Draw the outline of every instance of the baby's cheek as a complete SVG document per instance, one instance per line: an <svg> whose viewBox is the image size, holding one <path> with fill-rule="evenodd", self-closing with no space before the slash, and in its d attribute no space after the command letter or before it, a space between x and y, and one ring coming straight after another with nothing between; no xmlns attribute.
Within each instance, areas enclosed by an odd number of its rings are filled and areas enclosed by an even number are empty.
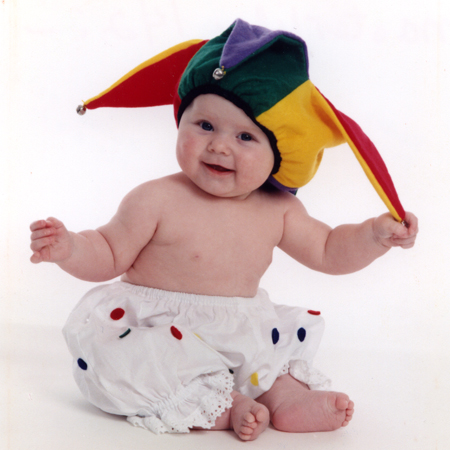
<svg viewBox="0 0 450 450"><path fill-rule="evenodd" d="M272 171L273 165L267 157L266 160L252 160L246 163L245 168L244 172L247 180L252 183L261 185L268 179Z"/></svg>
<svg viewBox="0 0 450 450"><path fill-rule="evenodd" d="M190 147L183 142L181 145L177 146L176 156L179 164L182 169L186 167L186 166L192 158L192 152L190 149Z"/></svg>
<svg viewBox="0 0 450 450"><path fill-rule="evenodd" d="M200 144L196 138L188 133L183 133L183 137L179 137L177 144L177 154L179 153L181 157L188 157L190 158L194 156L198 150Z"/></svg>

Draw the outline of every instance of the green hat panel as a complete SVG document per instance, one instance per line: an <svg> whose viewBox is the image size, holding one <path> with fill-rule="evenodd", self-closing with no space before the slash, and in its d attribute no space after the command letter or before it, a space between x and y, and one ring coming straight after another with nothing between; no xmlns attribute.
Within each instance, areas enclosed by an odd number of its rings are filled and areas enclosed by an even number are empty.
<svg viewBox="0 0 450 450"><path fill-rule="evenodd" d="M300 85L309 79L308 75L307 58L302 44L289 37L281 35L268 43L253 54L232 67L220 67L220 61L226 41L226 32L218 37L207 42L190 61L181 79L178 91L181 102L194 90L201 91L201 86L219 86L221 90L227 91L233 94L249 105L254 118L268 110L289 94ZM219 68L223 70L223 77L219 79L214 79L213 72Z"/></svg>

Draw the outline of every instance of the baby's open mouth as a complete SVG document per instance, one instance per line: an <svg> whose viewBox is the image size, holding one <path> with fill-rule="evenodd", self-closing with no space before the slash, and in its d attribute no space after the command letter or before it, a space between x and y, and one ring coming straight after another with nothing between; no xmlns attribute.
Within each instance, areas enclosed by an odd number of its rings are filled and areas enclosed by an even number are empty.
<svg viewBox="0 0 450 450"><path fill-rule="evenodd" d="M205 163L205 165L209 168L219 172L231 172L232 170L219 165L209 164Z"/></svg>

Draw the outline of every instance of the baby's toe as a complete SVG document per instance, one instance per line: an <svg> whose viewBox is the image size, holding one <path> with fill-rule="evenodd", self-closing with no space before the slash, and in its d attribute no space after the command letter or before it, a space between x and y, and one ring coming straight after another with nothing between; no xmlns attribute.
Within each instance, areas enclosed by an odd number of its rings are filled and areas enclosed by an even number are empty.
<svg viewBox="0 0 450 450"><path fill-rule="evenodd" d="M269 415L270 415L268 410L264 405L260 405L263 406L257 410L259 411L256 411L254 415L255 415L256 421L261 423L266 421L269 417Z"/></svg>
<svg viewBox="0 0 450 450"><path fill-rule="evenodd" d="M251 427L246 426L242 426L240 432L243 434L247 435L251 435L253 433L254 429Z"/></svg>
<svg viewBox="0 0 450 450"><path fill-rule="evenodd" d="M252 424L256 422L256 420L255 416L251 412L247 412L243 417L243 419L246 423L247 424Z"/></svg>
<svg viewBox="0 0 450 450"><path fill-rule="evenodd" d="M243 426L238 434L239 437L244 440L248 440L251 439L254 431L254 429L249 427Z"/></svg>
<svg viewBox="0 0 450 450"><path fill-rule="evenodd" d="M339 393L336 397L335 407L339 410L345 410L349 408L351 402L346 394Z"/></svg>
<svg viewBox="0 0 450 450"><path fill-rule="evenodd" d="M252 423L244 422L243 425L247 427L252 429L253 430L257 428L258 427L258 423L256 421Z"/></svg>

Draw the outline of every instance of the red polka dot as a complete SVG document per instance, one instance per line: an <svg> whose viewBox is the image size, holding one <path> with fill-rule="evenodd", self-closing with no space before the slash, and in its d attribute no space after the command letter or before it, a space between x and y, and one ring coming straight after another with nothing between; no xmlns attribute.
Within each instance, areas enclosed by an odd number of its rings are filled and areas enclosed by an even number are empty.
<svg viewBox="0 0 450 450"><path fill-rule="evenodd" d="M319 315L322 313L319 311L308 310L308 313L312 315Z"/></svg>
<svg viewBox="0 0 450 450"><path fill-rule="evenodd" d="M124 316L125 312L122 308L117 308L111 312L110 316L112 320L119 320Z"/></svg>
<svg viewBox="0 0 450 450"><path fill-rule="evenodd" d="M171 328L171 332L174 337L179 340L183 339L182 338L182 334L181 333L176 327L172 326Z"/></svg>

